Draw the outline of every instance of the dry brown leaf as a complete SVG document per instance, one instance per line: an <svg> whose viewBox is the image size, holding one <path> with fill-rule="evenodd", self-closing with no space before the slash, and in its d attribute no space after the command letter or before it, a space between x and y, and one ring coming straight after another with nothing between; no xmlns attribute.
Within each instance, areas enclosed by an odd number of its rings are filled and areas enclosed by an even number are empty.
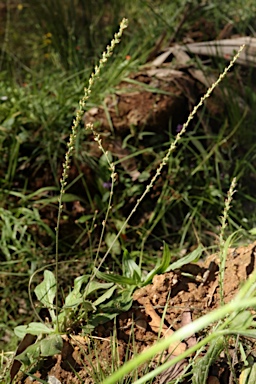
<svg viewBox="0 0 256 384"><path fill-rule="evenodd" d="M174 380L178 378L180 376L182 376L184 369L187 365L187 363L185 359L184 359L179 362L165 370L165 371L158 375L156 379L158 379L159 384L164 384L168 383L172 380ZM170 360L175 356L169 356L171 357L167 360Z"/></svg>
<svg viewBox="0 0 256 384"><path fill-rule="evenodd" d="M37 338L36 336L30 334L26 334L25 336L20 343L15 354L15 356L17 356L27 349L26 348L33 344ZM16 360L14 356L14 358L10 371L11 384L14 378L17 374L18 373L21 366L22 365L20 361Z"/></svg>
<svg viewBox="0 0 256 384"><path fill-rule="evenodd" d="M156 312L151 303L148 297L139 297L134 296L134 299L144 306L145 311L147 315L151 317L151 321L149 323L150 326L153 331L157 334L161 332L165 338L169 337L169 336L173 335L174 331L165 325L160 317ZM184 352L187 348L186 344L178 341L169 346L168 348L168 352L172 355L177 356Z"/></svg>

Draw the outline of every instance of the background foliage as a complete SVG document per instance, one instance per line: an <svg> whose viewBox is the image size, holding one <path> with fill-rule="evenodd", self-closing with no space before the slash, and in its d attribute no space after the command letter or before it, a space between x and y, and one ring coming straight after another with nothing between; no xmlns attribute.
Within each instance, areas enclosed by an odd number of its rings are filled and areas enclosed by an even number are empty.
<svg viewBox="0 0 256 384"><path fill-rule="evenodd" d="M129 17L130 26L112 60L107 66L87 107L99 105L121 80L145 64L161 36L165 47L174 42L198 41L216 39L227 25L231 25L233 34L255 35L255 22L253 14L253 2L233 2L234 6L218 1L167 1L129 0L125 2L119 0L103 1L67 0L25 1L7 0L0 2L0 35L1 41L0 72L0 216L1 240L0 245L1 273L1 348L14 348L17 343L12 331L15 325L29 322L33 316L28 302L27 285L29 277L36 269L54 262L55 231L59 179L72 119L92 69L123 16ZM164 239L178 255L199 242L214 247L214 239L219 230L219 216L223 209L223 201L233 175L238 177L238 191L230 215L230 231L242 227L246 236L255 223L255 107L255 88L252 80L255 75L254 68L236 67L234 71L234 81L242 85L239 90L227 80L223 86L225 107L221 114L211 115L205 108L202 112L205 121L212 128L211 135L206 135L199 118L183 139L176 155L171 159L155 187L154 194L149 196L105 263L105 268L117 273L122 269L121 252L127 247L135 261L143 252L142 267L145 271L153 269L161 253L160 248ZM82 271L90 273L101 226L107 207L109 173L103 158L99 160L87 151L92 139L81 126L77 139L61 223L61 237L62 283L67 286ZM117 164L118 178L111 215L107 224L107 236L101 250L102 254L128 214L176 132L176 127L171 126L171 115L169 131L164 133L162 142L148 134L145 126L142 130L143 148L137 148L141 141L135 134L129 145L129 150L138 160L138 166L146 178L134 183L126 174L120 164ZM208 63L209 72L217 73L226 65L222 60L212 59ZM222 140L235 129L229 143ZM238 94L243 95L243 105L236 102ZM148 151L146 155L137 155L137 150ZM208 149L212 149L212 155L207 159Z"/></svg>

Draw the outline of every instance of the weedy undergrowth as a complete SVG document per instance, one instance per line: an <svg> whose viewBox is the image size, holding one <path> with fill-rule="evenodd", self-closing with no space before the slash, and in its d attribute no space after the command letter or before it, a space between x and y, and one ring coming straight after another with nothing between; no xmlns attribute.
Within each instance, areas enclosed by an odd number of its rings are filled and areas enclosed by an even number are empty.
<svg viewBox="0 0 256 384"><path fill-rule="evenodd" d="M227 225L227 221L236 184L236 178L234 178L230 186L224 206L223 216L221 217L220 242L220 269L219 278L221 303L221 307L203 316L177 331L171 336L162 340L123 365L119 370L103 381L103 384L114 384L123 378L139 366L147 362L160 352L162 352L170 346L189 337L203 329L208 328L207 335L195 345L177 356L173 357L153 370L134 382L134 384L140 384L149 382L155 378L160 374L189 356L195 353L195 359L189 363L192 370L192 384L204 384L208 381L210 367L219 357L221 352L225 351L229 365L232 378L236 379L232 360L227 346L229 339L236 337L237 343L237 347L242 352L244 368L239 378L239 382L251 384L255 382L256 365L253 359L246 355L242 342L238 339L242 336L256 338L256 324L252 312L247 309L256 306L256 297L255 293L256 283L256 271L253 272L241 288L239 292L232 302L224 305L224 276L226 256L232 240L236 233L231 234L225 241L224 239L225 229ZM208 344L208 348L204 356L199 358L200 354L205 348ZM180 382L183 378L182 374L178 377L176 382ZM212 322L217 324L211 327ZM183 371L186 372L187 366Z"/></svg>
<svg viewBox="0 0 256 384"><path fill-rule="evenodd" d="M114 373L103 381L102 384L113 384L120 381L127 375L138 367L149 361L155 356L176 343L188 338L202 330L208 328L207 335L195 345L177 356L172 356L172 358L146 374L142 377L134 382L134 384L141 384L149 382L160 374L189 356L196 354L194 360L190 364L192 371L192 384L205 384L209 376L209 370L211 366L217 359L222 351L225 351L229 362L231 373L235 379L233 364L229 356L229 351L227 347L228 340L233 337L237 338L239 349L243 351L243 356L244 370L239 379L243 383L253 384L255 379L256 366L245 353L242 344L239 340L240 336L252 338L256 338L256 324L252 312L247 309L256 306L256 296L255 292L256 284L256 270L251 274L248 279L241 288L236 297L230 302L224 305L223 301L224 295L223 286L225 263L227 252L234 234L231 235L224 241L224 234L227 223L228 214L231 207L232 197L235 191L236 178L233 178L225 203L223 215L221 219L220 242L220 260L221 258L219 280L222 287L221 298L221 307L201 317L189 324L181 328L170 336L160 341L148 349L144 350L141 354L128 361ZM207 344L209 347L203 357L198 357ZM178 381L182 380L182 373L177 379ZM218 324L211 327L214 322Z"/></svg>
<svg viewBox="0 0 256 384"><path fill-rule="evenodd" d="M96 268L100 247L104 234L106 221L110 213L116 175L114 166L107 153L102 146L100 136L94 132L93 126L87 124L87 129L92 129L94 137L105 157L111 172L111 187L108 208L105 219L102 224L102 231L95 259L95 269L91 275L80 276L74 280L74 287L65 299L63 306L59 308L58 294L59 290L59 240L60 220L63 207L63 199L77 132L93 87L115 47L119 43L124 30L128 24L127 20L123 19L120 25L120 29L103 54L98 66L96 66L89 80L89 85L84 91L84 95L79 104L79 108L74 119L65 157L60 187L59 205L56 229L56 247L55 274L48 270L44 270L44 279L35 289L35 295L44 307L48 309L50 317L50 324L45 324L35 310L36 315L41 322L33 322L28 325L16 327L15 334L22 338L28 334L37 336L37 340L34 344L27 347L24 352L14 358L29 367L39 356L49 356L61 352L63 343L61 333L66 333L69 328L76 324L83 325L84 332L89 332L102 321L112 319L119 313L128 309L132 302L132 294L135 288L143 286L151 282L153 276L171 269L179 268L182 264L196 260L201 254L203 248L199 246L197 250L178 262L171 264L171 256L168 246L164 244L163 258L152 272L144 278L140 267L129 256L128 252L124 252L122 264L123 268L123 276L103 273L99 271L118 238L146 195L151 189L170 157L189 124L205 101L226 75L235 62L243 48L242 46L216 82L212 85L191 112L186 122L170 146L150 182L130 213L117 234L113 239L106 253ZM235 304L231 303L200 319L189 326L175 333L168 342L177 341L207 326L212 322L223 318L225 314L240 310L248 306L236 300ZM152 357L157 352L164 349L167 344L166 339L125 365L119 370L103 382L107 383L114 383L128 373L138 365ZM158 372L173 364L198 349L191 348L182 355L164 364L135 382L138 384L144 382ZM224 265L226 244L223 239L227 216L234 188L233 182L223 216L220 248L223 252L223 267ZM228 330L223 324L213 334L208 336L199 343L199 347L204 345L218 336L222 337L231 331L236 334L236 327L229 327L233 320L229 320L229 326ZM254 274L247 289L251 292L251 285L256 281ZM248 295L248 302L256 304L256 299ZM96 277L109 282L103 283L95 281ZM92 299L94 293L97 292L97 299ZM249 314L244 321L248 326L248 318ZM249 333L246 326L244 333ZM248 293L243 291L246 297Z"/></svg>
<svg viewBox="0 0 256 384"><path fill-rule="evenodd" d="M84 114L86 103L89 98L96 80L98 79L103 68L112 54L115 47L119 42L124 30L128 24L127 19L123 19L120 24L119 32L114 35L114 38L103 53L98 65L95 66L94 71L90 76L88 87L84 89L84 95L80 101L76 116L73 122L70 135L64 162L62 176L60 182L60 189L59 204L56 231L56 247L55 274L47 270L44 273L44 281L36 287L35 292L38 299L49 311L52 323L52 326L44 324L36 310L35 313L41 322L37 323L31 323L27 326L16 327L15 332L20 338L27 334L40 336L47 335L47 337L37 341L36 343L28 347L20 356L16 356L16 360L19 360L27 365L31 364L33 359L39 356L50 356L61 351L62 345L62 339L59 332L67 329L68 321L73 316L67 316L67 312L71 309L83 303L83 312L87 314L90 310L94 311L99 303L104 301L113 294L116 287L112 287L113 284L103 284L91 282L90 287L87 283L86 294L81 296L80 290L83 284L88 282L88 276L83 276L74 282L74 289L67 297L64 304L63 311L59 313L58 293L59 289L58 283L59 267L59 236L60 220L63 207L63 198L65 191L71 159L73 152L78 128ZM109 289L93 304L85 300L87 295L104 287ZM12 379L16 372L11 373ZM30 296L31 299L31 292L29 292Z"/></svg>

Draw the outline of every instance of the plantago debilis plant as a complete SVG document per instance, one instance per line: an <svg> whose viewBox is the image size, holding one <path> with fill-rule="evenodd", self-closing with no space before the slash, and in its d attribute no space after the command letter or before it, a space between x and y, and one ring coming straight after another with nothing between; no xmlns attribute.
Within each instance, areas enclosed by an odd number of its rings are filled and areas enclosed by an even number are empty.
<svg viewBox="0 0 256 384"><path fill-rule="evenodd" d="M112 54L115 47L119 42L124 30L128 25L128 19L123 19L120 24L120 28L118 32L114 36L114 38L103 53L102 57L99 62L99 65L96 65L93 72L90 77L88 87L84 89L84 95L79 103L79 108L77 112L71 129L72 131L70 135L68 144L67 145L67 151L65 157L65 161L63 164L63 168L62 177L60 181L60 192L58 213L56 229L56 262L55 266L56 286L58 292L58 273L59 251L59 234L60 220L63 207L62 198L65 192L65 188L67 184L67 180L72 156L75 144L76 137L78 128L84 114L86 105L92 91L93 86L97 78L99 78L101 72L103 68ZM58 320L58 294L56 296L56 310L57 326L57 330L59 329Z"/></svg>
<svg viewBox="0 0 256 384"><path fill-rule="evenodd" d="M65 192L72 154L73 154L77 131L85 110L86 103L90 96L95 81L99 78L101 71L108 59L112 54L115 47L120 41L122 34L128 23L124 18L120 24L119 32L115 34L114 38L103 54L98 66L96 66L89 80L88 88L85 88L83 97L80 101L76 117L73 122L72 131L70 135L64 162L63 167L62 177L60 181L60 191L58 213L56 229L56 247L55 270L55 275L49 270L44 270L44 280L36 287L35 292L38 299L49 311L53 327L45 325L36 312L36 315L42 323L31 323L27 326L19 326L15 328L15 332L18 337L22 338L28 333L35 335L47 335L45 338L28 347L24 353L20 354L15 358L25 363L28 353L32 358L37 351L41 355L43 348L42 342L47 341L48 354L53 354L61 351L62 345L62 341L60 333L66 330L68 325L70 312L79 305L83 304L84 312L95 310L97 305L113 294L117 287L112 283L104 284L98 283L93 285L87 284L86 290L82 295L80 291L82 284L88 282L88 276L80 276L74 283L74 288L66 298L65 303L60 312L58 306L58 278L59 256L59 231L61 214L63 209L63 197ZM94 132L95 138L107 159L111 171L112 185L112 190L106 218L111 207L111 199L113 195L113 186L115 178L114 166L110 161L107 154L102 146L100 137ZM102 287L106 292L95 301L95 305L85 300L87 295ZM35 310L32 300L30 287L33 277L32 275L29 282L29 295L32 307ZM100 241L101 242L103 237L105 225L103 222L103 229ZM50 348L50 344L54 345L54 349Z"/></svg>

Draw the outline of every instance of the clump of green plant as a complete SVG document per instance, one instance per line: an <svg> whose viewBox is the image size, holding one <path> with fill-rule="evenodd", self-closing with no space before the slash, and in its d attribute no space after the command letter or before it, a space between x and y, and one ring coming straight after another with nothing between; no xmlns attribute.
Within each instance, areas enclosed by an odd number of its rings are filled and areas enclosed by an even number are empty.
<svg viewBox="0 0 256 384"><path fill-rule="evenodd" d="M67 314L68 308L79 304L84 301L85 297L93 291L99 289L99 285L93 287L87 286L86 295L82 298L78 298L82 283L86 281L86 277L82 277L80 281L76 281L74 290L67 298L63 314L59 314L58 290L59 260L59 231L61 214L63 209L63 198L65 191L71 159L74 149L77 131L85 110L86 103L90 95L95 81L99 76L102 69L105 65L108 59L112 54L115 47L120 41L123 32L127 25L127 20L123 19L120 25L119 32L115 34L114 38L103 54L98 66L95 66L95 69L90 78L88 87L84 89L84 96L80 101L76 116L73 122L72 129L67 147L68 147L63 166L63 171L60 183L61 187L59 199L59 205L56 229L56 253L55 276L49 271L45 271L44 280L36 289L35 292L38 298L49 310L51 319L54 324L53 328L42 323L32 323L27 327L17 328L16 333L21 337L27 334L41 335L48 334L48 339L40 340L31 346L32 350L26 349L25 356L31 353L33 357L37 350L39 354L45 355L45 342L49 341L48 345L50 356L54 350L55 352L60 349L61 343L60 331L67 322ZM95 305L89 304L90 309L96 309ZM53 309L53 302L55 299L55 306ZM30 360L25 358L27 364ZM53 349L50 348L50 345L54 345ZM24 355L20 358L24 360ZM100 300L105 301L104 297ZM104 295L106 299L108 294ZM110 288L109 283L107 287ZM97 305L100 301L98 299ZM107 289L105 284L104 288Z"/></svg>
<svg viewBox="0 0 256 384"><path fill-rule="evenodd" d="M60 183L61 187L59 199L58 215L56 229L56 251L55 274L48 270L44 271L44 281L36 287L35 292L38 300L48 309L50 316L50 323L46 324L40 321L17 327L15 332L20 338L28 334L37 336L38 340L15 358L27 365L31 365L36 357L52 355L61 351L62 347L62 340L61 333L65 333L76 321L80 325L85 323L84 331L89 332L100 322L114 318L122 310L127 310L132 303L132 294L135 288L148 284L155 274L162 273L173 268L177 268L191 260L195 260L202 252L200 246L196 252L178 263L170 265L170 253L168 247L164 245L163 260L145 279L142 275L141 269L129 255L126 250L123 255L123 276L103 273L99 270L132 216L136 211L139 205L154 184L176 147L181 137L185 132L190 122L194 117L198 109L211 94L214 89L222 80L234 63L243 47L239 51L230 64L193 109L184 125L172 143L142 195L137 201L127 218L110 244L108 250L91 276L86 275L78 277L74 283L74 287L65 299L64 304L60 309L59 302L59 240L60 220L63 207L63 198L65 191L71 159L74 149L78 127L83 115L86 103L93 89L94 84L106 62L111 55L115 46L119 43L123 31L127 26L127 20L124 19L121 23L119 32L115 36L99 63L89 80L89 86L85 89L85 93L79 104L79 108L74 119L66 153L62 176ZM111 206L115 176L115 168L101 144L101 137L95 133L95 139L102 150L108 162L111 173L111 188L107 213L103 223L102 232L96 257L95 266L98 259L100 246L102 241L106 223ZM224 313L221 307L214 315L199 319L193 326L193 331L201 329L213 321L223 318ZM106 383L114 383L133 367L135 363L131 362L126 364L123 368L106 381ZM149 352L137 359L136 363L144 362L167 344L160 341L160 346L152 347ZM177 341L180 337L191 333L191 328L173 334L173 339ZM143 382L157 372L154 371L136 382ZM204 345L214 338L207 337L200 345ZM226 309L230 312L234 310L235 306L230 304ZM109 282L103 283L95 281L96 277ZM164 370L166 366L158 367ZM240 305L236 308L245 308ZM98 296L92 300L93 295ZM232 327L232 333L236 331ZM245 296L248 293L243 291Z"/></svg>
<svg viewBox="0 0 256 384"><path fill-rule="evenodd" d="M132 293L136 288L145 286L150 283L155 275L168 271L181 268L181 266L190 262L198 260L201 255L203 248L200 246L185 257L171 264L171 255L168 245L164 243L163 255L161 260L159 260L155 268L151 272L144 276L141 269L130 256L128 251L124 251L122 261L123 271L123 275L118 275L110 273L105 273L95 270L96 277L100 280L108 281L107 284L98 282L94 280L90 281L91 275L86 275L80 276L75 279L73 288L66 297L59 314L59 330L61 334L74 327L75 322L80 325L84 325L83 329L92 329L101 322L110 320L121 312L126 311L130 308L132 301ZM44 308L48 309L52 326L44 327L46 333L51 333L56 331L56 326L57 322L54 302L57 294L56 283L56 279L53 273L49 270L45 270L43 281L35 288L34 292L38 300ZM32 323L27 326L20 326L16 327L15 332L19 337L23 337L28 333L40 335L41 331L41 323ZM31 276L30 283L31 283L38 270ZM89 299L97 293L97 299Z"/></svg>

